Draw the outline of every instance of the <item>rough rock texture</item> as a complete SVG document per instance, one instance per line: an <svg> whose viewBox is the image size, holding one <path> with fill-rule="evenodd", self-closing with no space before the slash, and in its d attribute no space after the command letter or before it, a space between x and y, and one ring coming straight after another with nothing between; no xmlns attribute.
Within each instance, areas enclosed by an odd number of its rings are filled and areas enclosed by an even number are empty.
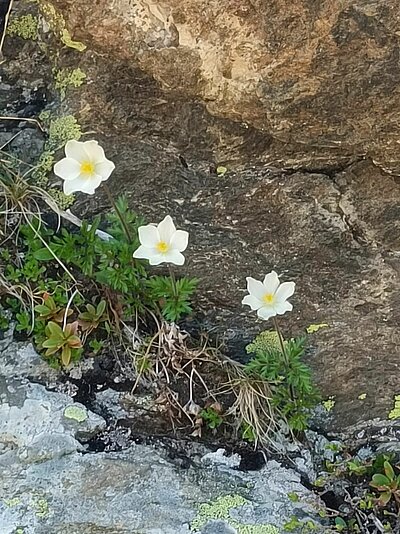
<svg viewBox="0 0 400 534"><path fill-rule="evenodd" d="M391 171L400 171L400 159L398 155L398 132L400 115L399 74L400 12L397 0L344 0L340 2L303 0L118 0L99 0L95 4L82 0L51 0L62 13L76 38L112 57L122 58L126 64L137 65L153 77L167 90L203 100L211 113L253 126L279 140L297 147L298 152L291 163L302 161L301 153L317 147L320 152L314 160L315 168L323 161L334 161L349 152L369 155ZM271 159L271 153L266 149L264 156ZM281 145L279 152L284 155L286 148Z"/></svg>
<svg viewBox="0 0 400 534"><path fill-rule="evenodd" d="M14 368L14 377L6 370L0 377L0 534L118 534L188 534L192 532L253 534L279 534L280 528L295 515L301 519L313 519L318 523L318 511L322 505L300 482L300 476L292 470L284 468L275 461L270 461L258 472L244 472L237 470L238 456L226 458L221 451L206 454L197 464L193 461L190 468L184 469L166 458L162 447L135 445L120 453L83 454L87 440L105 427L104 420L64 394L47 391L44 386L27 382L23 364ZM293 503L287 495L294 492L299 496L299 502ZM27 359L25 354L20 352L22 360Z"/></svg>
<svg viewBox="0 0 400 534"><path fill-rule="evenodd" d="M87 83L77 90L69 92L60 112L76 114L84 130L100 141L117 167L109 182L114 194L127 193L131 207L155 223L169 212L180 226L191 232L186 265L179 273L188 273L200 279L195 318L186 324L188 329L205 328L228 340L230 353L239 359L245 356L244 346L255 333L272 325L259 322L241 306L246 276L260 277L273 268L297 284L293 313L283 316L282 327L287 335L300 334L310 323L329 323L328 327L311 336L309 358L323 396L335 396L333 424L345 428L365 419L387 416L400 389L398 361L400 306L399 220L400 206L399 180L384 173L368 158L360 160L358 147L367 142L377 145L382 154L392 133L399 107L393 104L399 93L383 89L392 80L386 54L395 54L397 36L387 34L386 26L395 29L396 13L393 2L299 2L293 3L253 2L259 32L266 31L262 14L269 10L268 37L276 36L276 56L288 61L284 51L295 50L298 58L308 42L295 37L302 23L305 29L315 23L315 37L332 46L325 68L328 77L336 77L337 84L324 82L302 112L299 99L291 108L290 131L280 144L258 125L265 115L259 111L247 124L239 122L249 109L238 85L235 115L216 107L232 105L233 95L201 103L186 86L205 87L190 76L196 60L188 60L170 82L174 91L154 80L157 72L180 64L177 56L185 47L157 48L138 46L152 34L136 31L144 15L133 16L137 2L94 3L53 1L64 13L74 37L86 42L89 48L84 53L68 50L61 51L58 67L81 67L87 75ZM23 92L21 85L48 86L53 67L40 55L31 67L39 46L29 42L19 48L6 39L5 53L14 60L4 64L4 81ZM198 25L232 24L229 15L235 3L219 2L225 17L210 17L218 3L184 2L178 8L190 25L198 5ZM326 119L314 132L317 137L339 122L347 139L350 125L355 138L333 152L317 139L312 149L308 126L310 115L320 121L322 110ZM94 197L80 196L71 211L87 219L110 208L100 189ZM224 49L214 33L219 58L236 50L231 41L242 37L246 22L252 22L251 7L240 28L219 34L227 41ZM354 34L339 46L332 38L331 25L336 16L345 35ZM380 41L382 54L367 65L360 60ZM312 60L302 82L316 82L311 71L319 62ZM363 10L370 14L362 19L369 24L357 26L354 17ZM219 178L213 168L222 162L229 171ZM165 58L151 70L144 63L152 58ZM289 105L290 98L270 116L279 117ZM298 131L305 132L298 145L289 141ZM286 16L289 30L284 32L278 18ZM297 172L288 168L302 163L308 164ZM263 54L272 53L266 37ZM275 62L272 80L281 67ZM287 84L288 96L297 85ZM294 10L303 15L290 20ZM250 47L257 43L249 32ZM380 67L382 76L371 76ZM324 18L330 5L332 16ZM338 67L347 64L346 74ZM201 51L203 37L197 39ZM356 106L356 95L363 101Z"/></svg>

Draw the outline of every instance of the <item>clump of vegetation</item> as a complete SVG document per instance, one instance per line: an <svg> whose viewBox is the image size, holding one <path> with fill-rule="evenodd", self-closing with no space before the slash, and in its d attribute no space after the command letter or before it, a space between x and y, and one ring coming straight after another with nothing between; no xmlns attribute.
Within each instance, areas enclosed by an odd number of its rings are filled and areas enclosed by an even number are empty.
<svg viewBox="0 0 400 534"><path fill-rule="evenodd" d="M271 392L271 404L287 421L293 430L302 431L307 428L307 420L311 408L315 407L319 400L319 396L313 384L310 369L304 364L303 359L305 351L305 338L291 339L285 342L283 348L279 346L278 335L264 334L259 335L247 348L248 353L254 355L245 367L250 376L264 380L270 384Z"/></svg>
<svg viewBox="0 0 400 534"><path fill-rule="evenodd" d="M0 249L0 260L6 280L11 285L28 286L35 303L33 315L24 303L17 299L9 298L6 303L15 311L18 331L32 332L39 349L47 349L45 356L54 364L54 357L59 355L63 365L68 365L71 358L80 356L83 351L68 351L67 345L55 345L54 335L58 343L64 340L62 332L69 338L70 334L69 325L74 324L74 335L90 342L99 341L113 329L117 329L122 321L130 321L139 314L143 316L148 311L169 315L173 313L176 321L182 317L181 311L190 309L189 300L192 294L186 289L195 285L192 280L177 281L177 306L174 295L165 294L162 301L153 294L159 280L162 288L165 282L164 276L151 275L141 262L131 259L138 242L137 232L142 220L129 210L125 199L121 198L117 202L120 211L129 227L131 236L135 236L133 242L128 242L116 214L110 214L104 223L110 238L107 242L96 235L100 225L100 217L96 218L91 225L84 222L79 230L63 228L57 233L42 222L21 225L16 243L19 253L12 257L8 249ZM73 321L60 330L59 324L71 317ZM103 332L98 340L95 333L99 331ZM180 295L180 287L186 287L184 293ZM97 300L96 304L92 303L93 298ZM72 349L81 348L72 345ZM49 339L53 340L50 347Z"/></svg>

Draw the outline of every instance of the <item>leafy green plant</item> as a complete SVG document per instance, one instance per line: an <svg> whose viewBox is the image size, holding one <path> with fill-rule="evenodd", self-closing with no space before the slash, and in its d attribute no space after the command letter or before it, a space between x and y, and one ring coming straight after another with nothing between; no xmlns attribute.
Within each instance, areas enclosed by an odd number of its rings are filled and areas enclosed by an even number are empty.
<svg viewBox="0 0 400 534"><path fill-rule="evenodd" d="M81 327L83 331L91 331L97 328L100 324L108 319L108 315L106 311L107 304L105 300L101 300L96 307L91 304L86 304L86 311L79 314L78 322Z"/></svg>
<svg viewBox="0 0 400 534"><path fill-rule="evenodd" d="M99 354L103 348L104 348L105 344L103 340L92 339L89 343L89 346L93 353L95 355Z"/></svg>
<svg viewBox="0 0 400 534"><path fill-rule="evenodd" d="M48 293L44 293L43 297L43 304L37 305L35 306L34 310L38 313L40 318L46 321L54 321L60 323L63 321L65 314L68 318L73 312L72 308L67 310L61 306L57 304L52 296Z"/></svg>
<svg viewBox="0 0 400 534"><path fill-rule="evenodd" d="M163 315L168 321L175 322L179 320L182 316L191 312L190 300L197 286L197 279L182 278L176 281L170 277L164 276L153 276L148 282L148 286L152 298L158 302Z"/></svg>
<svg viewBox="0 0 400 534"><path fill-rule="evenodd" d="M60 357L61 361L64 366L68 366L72 358L76 359L81 355L82 343L78 334L78 323L76 322L66 324L64 328L50 320L45 329L46 340L42 342L42 347L46 349L45 356L51 356L58 354Z"/></svg>
<svg viewBox="0 0 400 534"><path fill-rule="evenodd" d="M9 327L9 319L4 315L3 315L0 310L0 332L3 331L3 332L7 330Z"/></svg>
<svg viewBox="0 0 400 534"><path fill-rule="evenodd" d="M241 435L242 439L251 443L255 443L256 439L256 434L254 428L249 424L243 424L241 430Z"/></svg>
<svg viewBox="0 0 400 534"><path fill-rule="evenodd" d="M213 430L218 428L223 422L223 418L220 413L220 412L215 409L214 407L210 406L201 411L199 415L203 420L208 428Z"/></svg>
<svg viewBox="0 0 400 534"><path fill-rule="evenodd" d="M311 370L302 361L305 351L305 338L291 339L285 342L285 353L283 354L281 347L272 343L266 344L254 343L246 349L255 356L246 364L246 371L251 375L265 380L271 385L272 397L271 403L286 417L290 426L293 430L301 431L306 428L309 410L317 404L319 396L312 382Z"/></svg>
<svg viewBox="0 0 400 534"><path fill-rule="evenodd" d="M394 470L390 462L386 461L384 463L384 474L380 473L374 474L370 483L370 486L377 490L380 494L379 498L377 502L379 507L385 507L393 498L396 503L397 508L400 508L400 475L396 475Z"/></svg>

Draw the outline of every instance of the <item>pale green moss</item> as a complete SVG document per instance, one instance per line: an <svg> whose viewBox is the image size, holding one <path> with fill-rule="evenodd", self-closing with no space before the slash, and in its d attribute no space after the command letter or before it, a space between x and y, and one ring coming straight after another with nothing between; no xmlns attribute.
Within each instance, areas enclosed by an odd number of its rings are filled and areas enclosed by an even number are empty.
<svg viewBox="0 0 400 534"><path fill-rule="evenodd" d="M80 42L72 40L70 33L66 27L66 23L64 18L54 7L51 3L44 0L38 0L39 7L44 18L55 35L58 35L62 43L68 47L73 48L79 51L82 51L86 49L86 45Z"/></svg>
<svg viewBox="0 0 400 534"><path fill-rule="evenodd" d="M394 406L393 408L388 415L389 419L396 419L400 418L400 395L396 395L394 398Z"/></svg>
<svg viewBox="0 0 400 534"><path fill-rule="evenodd" d="M247 353L255 353L267 351L272 349L274 350L280 348L279 336L277 332L273 330L266 330L257 335L253 342L246 346Z"/></svg>
<svg viewBox="0 0 400 534"><path fill-rule="evenodd" d="M250 503L249 501L240 495L228 495L217 498L214 502L207 504L207 503L200 505L197 515L191 524L191 530L194 532L198 532L209 522L215 520L223 520L230 526L236 530L238 534L279 534L279 530L274 526L269 524L259 525L251 525L241 523L231 517L230 513L232 509L240 507Z"/></svg>
<svg viewBox="0 0 400 534"><path fill-rule="evenodd" d="M64 411L64 417L69 418L67 419L72 419L80 423L85 421L88 417L87 411L78 406L73 405L69 405Z"/></svg>
<svg viewBox="0 0 400 534"><path fill-rule="evenodd" d="M7 33L12 36L18 36L26 40L38 40L38 30L39 22L38 18L30 14L29 14L14 18L11 18L7 28Z"/></svg>
<svg viewBox="0 0 400 534"><path fill-rule="evenodd" d="M77 88L81 86L86 78L86 74L79 68L74 69L61 69L55 72L55 87L60 93L61 99L64 99L68 88L71 87Z"/></svg>

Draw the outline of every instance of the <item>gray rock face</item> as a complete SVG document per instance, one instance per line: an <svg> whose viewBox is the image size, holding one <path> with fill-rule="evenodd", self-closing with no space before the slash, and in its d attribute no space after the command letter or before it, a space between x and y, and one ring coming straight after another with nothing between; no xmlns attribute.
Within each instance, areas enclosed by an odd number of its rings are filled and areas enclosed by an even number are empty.
<svg viewBox="0 0 400 534"><path fill-rule="evenodd" d="M3 375L0 380L0 534L148 534L231 533L279 534L281 527L293 516L315 518L321 505L312 493L301 485L299 475L271 460L259 472L242 472L237 469L239 459L236 455L228 459L221 450L211 454L207 454L189 469L183 469L166 458L165 451L154 446L135 445L120 453L99 453L85 454L84 442L105 428L105 421L65 394L49 391L43 385L31 383L24 376L29 361L34 359L33 348L18 347L22 365L14 367L17 378L11 378L8 353L0 355ZM295 503L289 499L288 493L296 493L300 501ZM103 395L102 402L107 404L107 396Z"/></svg>

